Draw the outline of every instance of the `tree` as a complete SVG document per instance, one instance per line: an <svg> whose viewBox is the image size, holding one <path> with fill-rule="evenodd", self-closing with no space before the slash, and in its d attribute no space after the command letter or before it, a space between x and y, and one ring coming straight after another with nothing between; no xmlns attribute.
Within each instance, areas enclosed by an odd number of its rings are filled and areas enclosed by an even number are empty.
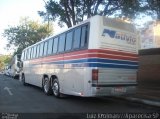
<svg viewBox="0 0 160 119"><path fill-rule="evenodd" d="M1 72L4 68L4 64L1 60L0 62L0 70Z"/></svg>
<svg viewBox="0 0 160 119"><path fill-rule="evenodd" d="M4 30L3 36L6 37L9 43L8 42L7 46L9 49L11 46L11 44L15 46L13 47L16 47L16 49L15 53L21 53L22 50L27 47L45 38L50 35L53 31L53 28L50 26L49 28L48 24L41 24L36 21L29 20L28 18L23 18L22 20L21 18L20 24L16 26L12 26Z"/></svg>
<svg viewBox="0 0 160 119"><path fill-rule="evenodd" d="M0 70L3 70L6 63L7 64L10 62L11 58L11 56L9 55L3 55L1 56L0 57Z"/></svg>
<svg viewBox="0 0 160 119"><path fill-rule="evenodd" d="M138 16L136 15L139 15L140 7L141 4L139 0L123 0L122 2L121 9L121 13L119 15L120 17L134 19Z"/></svg>
<svg viewBox="0 0 160 119"><path fill-rule="evenodd" d="M138 0L59 0L59 2L58 2L55 0L49 0L48 2L47 0L45 7L47 12L41 11L39 11L39 15L43 17L44 18L50 18L50 20L59 20L59 25L61 25L62 26L64 22L68 27L70 27L84 20L84 18L89 18L92 16L96 15L111 16L116 15L114 16L125 17L123 16L131 18L135 17L135 14L138 9L140 4L139 4ZM51 16L47 17L45 17L49 15Z"/></svg>
<svg viewBox="0 0 160 119"><path fill-rule="evenodd" d="M160 0L141 0L139 1L143 1L142 7L141 8L141 12L143 12L147 14L148 15L153 16L157 16L157 20L160 20Z"/></svg>

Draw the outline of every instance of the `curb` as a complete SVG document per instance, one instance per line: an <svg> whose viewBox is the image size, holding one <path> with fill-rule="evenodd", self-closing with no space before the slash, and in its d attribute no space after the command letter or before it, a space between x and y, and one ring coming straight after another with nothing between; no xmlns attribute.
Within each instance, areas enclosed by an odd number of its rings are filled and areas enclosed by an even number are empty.
<svg viewBox="0 0 160 119"><path fill-rule="evenodd" d="M126 100L133 101L145 104L153 106L160 107L160 102L158 101L153 101L145 99L137 98L131 97L127 97L129 98L125 98Z"/></svg>

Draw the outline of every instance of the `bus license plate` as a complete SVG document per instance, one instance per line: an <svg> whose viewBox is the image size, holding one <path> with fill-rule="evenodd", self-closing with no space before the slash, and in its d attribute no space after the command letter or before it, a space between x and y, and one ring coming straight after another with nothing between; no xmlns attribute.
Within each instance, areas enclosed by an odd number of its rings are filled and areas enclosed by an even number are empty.
<svg viewBox="0 0 160 119"><path fill-rule="evenodd" d="M126 92L126 88L124 87L117 87L113 88L114 92L120 92L125 93Z"/></svg>

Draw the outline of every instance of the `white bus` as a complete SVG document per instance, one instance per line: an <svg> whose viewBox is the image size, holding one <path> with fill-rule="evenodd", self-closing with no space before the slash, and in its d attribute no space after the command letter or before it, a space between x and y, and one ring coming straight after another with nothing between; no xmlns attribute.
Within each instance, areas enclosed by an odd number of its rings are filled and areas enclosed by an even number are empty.
<svg viewBox="0 0 160 119"><path fill-rule="evenodd" d="M138 63L138 39L137 32L134 26L130 24L120 21L113 19L108 18L101 16L95 16L61 33L54 36L50 37L31 46L30 46L23 50L21 59L23 63L23 69L21 73L21 79L24 85L26 83L41 87L43 88L45 93L49 94L53 93L55 97L59 97L63 94L79 96L87 97L102 96L112 96L132 94L135 93L137 82L136 82Z"/></svg>

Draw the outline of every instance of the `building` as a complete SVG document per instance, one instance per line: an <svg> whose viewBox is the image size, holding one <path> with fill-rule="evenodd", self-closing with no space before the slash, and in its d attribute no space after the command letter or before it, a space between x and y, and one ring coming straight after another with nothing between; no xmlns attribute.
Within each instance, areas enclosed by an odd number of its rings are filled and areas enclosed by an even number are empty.
<svg viewBox="0 0 160 119"><path fill-rule="evenodd" d="M141 49L157 48L160 48L160 21L151 21L153 22L149 22L144 29L141 30Z"/></svg>

